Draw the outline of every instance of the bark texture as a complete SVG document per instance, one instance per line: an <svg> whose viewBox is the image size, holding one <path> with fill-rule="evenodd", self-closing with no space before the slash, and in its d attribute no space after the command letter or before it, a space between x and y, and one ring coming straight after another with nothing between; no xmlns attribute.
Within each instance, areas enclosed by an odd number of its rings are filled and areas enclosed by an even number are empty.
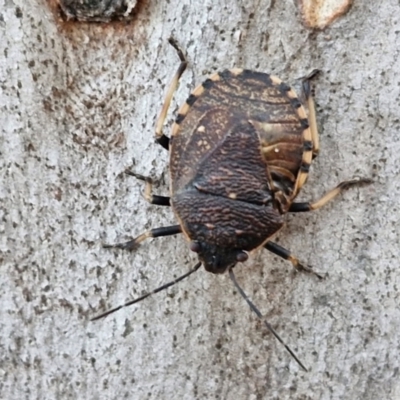
<svg viewBox="0 0 400 400"><path fill-rule="evenodd" d="M136 5L134 18L128 23L99 24L61 23L46 0L0 0L0 399L362 399L400 399L399 359L400 333L399 283L400 111L400 6L398 0L355 1L349 12L323 31L310 31L303 26L296 1L141 1ZM236 267L237 278L269 321L311 370L305 374L279 343L264 328L235 291L227 275L215 276L202 270L177 286L97 322L88 321L98 312L121 303L184 273L197 262L182 236L150 240L134 253L103 249L100 244L125 240L149 228L176 224L170 209L148 205L141 195L143 183L122 173L128 166L141 174L160 178L156 193L168 195L168 153L154 142L154 127L166 88L180 61L166 39L172 34L186 51L190 63L171 106L174 113L193 87L215 71L238 66L273 73L291 84L317 67L323 72L314 82L321 142L321 150L299 199L315 199L342 180L358 176L373 177L374 185L349 191L317 212L289 216L287 225L279 234L279 243L329 277L323 281L294 271L290 264L264 251L254 254L249 261ZM173 117L169 114L166 129L167 133Z"/></svg>

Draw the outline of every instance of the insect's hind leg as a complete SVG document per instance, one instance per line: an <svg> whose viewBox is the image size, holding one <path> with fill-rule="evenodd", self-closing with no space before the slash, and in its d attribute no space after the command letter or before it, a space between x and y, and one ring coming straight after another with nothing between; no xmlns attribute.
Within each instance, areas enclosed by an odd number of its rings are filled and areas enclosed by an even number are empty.
<svg viewBox="0 0 400 400"><path fill-rule="evenodd" d="M155 228L147 231L133 239L129 241L121 243L113 244L114 245L104 244L102 248L117 248L132 251L136 250L143 241L149 238L153 238L178 234L182 232L180 225L176 225L172 226L158 228Z"/></svg>
<svg viewBox="0 0 400 400"><path fill-rule="evenodd" d="M303 271L311 273L315 275L320 279L324 279L324 276L313 270L311 266L304 265L288 250L281 246L273 242L269 241L264 244L264 248L278 256L286 260L290 261L295 269L299 271Z"/></svg>
<svg viewBox="0 0 400 400"><path fill-rule="evenodd" d="M312 72L302 79L302 88L303 94L307 104L309 121L312 138L313 146L313 159L317 156L319 152L319 138L317 125L316 118L315 105L311 89L310 80L316 76L320 72L318 69L314 69Z"/></svg>
<svg viewBox="0 0 400 400"><path fill-rule="evenodd" d="M179 83L179 80L186 68L188 63L182 51L179 47L176 41L171 37L168 42L174 47L178 54L180 60L180 64L177 71L174 76L170 84L169 88L165 97L163 105L159 116L157 120L155 134L157 143L167 150L169 149L169 138L163 134L162 130L165 120L173 95L177 88Z"/></svg>
<svg viewBox="0 0 400 400"><path fill-rule="evenodd" d="M309 202L295 202L291 204L288 211L291 212L306 212L315 210L320 208L338 195L343 191L355 186L359 185L363 185L372 183L372 180L367 178L358 178L360 179L355 179L342 182L337 186L333 189L328 192L319 200L313 203Z"/></svg>
<svg viewBox="0 0 400 400"><path fill-rule="evenodd" d="M133 176L136 178L145 182L145 189L143 193L143 198L151 204L165 206L170 206L170 197L165 196L153 195L152 192L152 188L153 182L151 178L141 175L129 170L124 171L128 175Z"/></svg>

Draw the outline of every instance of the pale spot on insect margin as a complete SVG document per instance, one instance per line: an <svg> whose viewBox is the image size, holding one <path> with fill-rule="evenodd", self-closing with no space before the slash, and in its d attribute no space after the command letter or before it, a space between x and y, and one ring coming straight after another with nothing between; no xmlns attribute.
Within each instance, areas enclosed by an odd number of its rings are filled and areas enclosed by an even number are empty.
<svg viewBox="0 0 400 400"><path fill-rule="evenodd" d="M185 102L180 108L178 112L179 115L186 116L190 108L190 106Z"/></svg>
<svg viewBox="0 0 400 400"><path fill-rule="evenodd" d="M280 79L277 77L273 75L271 75L270 78L274 86L275 85L280 85L278 84L282 83L281 79Z"/></svg>
<svg viewBox="0 0 400 400"><path fill-rule="evenodd" d="M220 75L218 74L220 73L216 73L212 75L211 75L209 79L215 82L220 81L221 79Z"/></svg>
<svg viewBox="0 0 400 400"><path fill-rule="evenodd" d="M235 200L237 198L237 194L235 193L229 193L228 197Z"/></svg>
<svg viewBox="0 0 400 400"><path fill-rule="evenodd" d="M203 126L201 126L196 130L201 133L205 132L205 127Z"/></svg>
<svg viewBox="0 0 400 400"><path fill-rule="evenodd" d="M237 76L241 74L243 71L243 69L235 68L231 69L230 68L230 72L234 75Z"/></svg>

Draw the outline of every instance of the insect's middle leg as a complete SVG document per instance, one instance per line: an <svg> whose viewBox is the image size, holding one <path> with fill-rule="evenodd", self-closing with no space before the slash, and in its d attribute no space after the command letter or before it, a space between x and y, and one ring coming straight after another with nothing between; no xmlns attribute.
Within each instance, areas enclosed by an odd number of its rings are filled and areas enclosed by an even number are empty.
<svg viewBox="0 0 400 400"><path fill-rule="evenodd" d="M164 103L159 116L157 120L156 127L156 141L163 147L167 150L169 149L169 143L170 139L165 135L163 134L162 130L165 119L173 96L178 86L180 77L183 73L187 67L188 63L182 51L174 39L170 38L169 43L174 47L178 54L180 60L180 64L177 71L174 76L170 84L169 88L165 97Z"/></svg>
<svg viewBox="0 0 400 400"><path fill-rule="evenodd" d="M318 278L323 279L324 277L312 269L312 267L302 264L298 259L298 258L291 254L291 252L283 247L273 242L269 241L263 246L268 250L278 256L282 258L291 262L294 268L300 271L305 271L316 275Z"/></svg>
<svg viewBox="0 0 400 400"><path fill-rule="evenodd" d="M110 245L106 244L102 246L105 248L117 248L131 251L136 250L141 243L145 240L149 238L154 238L158 237L174 235L178 234L182 232L181 225L175 225L173 226L163 227L159 228L155 228L147 231L142 234L131 240L126 242Z"/></svg>
<svg viewBox="0 0 400 400"><path fill-rule="evenodd" d="M165 206L170 206L170 197L165 196L153 195L152 192L152 188L153 182L151 178L141 175L129 170L124 171L128 175L136 177L136 178L145 182L145 189L143 193L143 198L151 204Z"/></svg>

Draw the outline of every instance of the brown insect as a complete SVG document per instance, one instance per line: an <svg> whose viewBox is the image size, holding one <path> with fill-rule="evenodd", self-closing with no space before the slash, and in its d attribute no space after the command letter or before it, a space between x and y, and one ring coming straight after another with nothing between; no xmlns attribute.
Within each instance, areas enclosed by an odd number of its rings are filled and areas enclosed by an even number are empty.
<svg viewBox="0 0 400 400"><path fill-rule="evenodd" d="M146 182L145 197L152 204L171 206L178 220L178 225L149 230L132 240L107 247L135 250L144 239L183 233L190 244L190 249L198 254L199 262L191 271L173 281L121 306L108 311L94 318L98 319L160 291L187 277L203 265L207 271L218 274L228 272L237 289L260 319L262 315L239 286L233 273L233 266L248 259L248 252L262 247L291 262L295 268L312 272L321 277L308 266L301 263L292 253L269 239L284 225L284 214L291 212L304 212L318 209L335 197L343 190L360 183L369 183L368 179L356 179L343 182L316 202L293 202L306 180L313 157L318 154L319 146L314 104L310 88L310 80L315 71L303 80L303 90L308 110L308 117L296 93L278 78L264 73L240 69L225 70L212 76L196 88L180 108L173 127L170 139L161 132L173 94L177 88L179 79L187 65L185 57L175 42L170 39L180 58L181 62L169 88L156 128L156 141L170 152L171 198L151 194L152 180L132 172L127 172ZM267 327L286 348L304 370L304 366L268 323L263 320Z"/></svg>

